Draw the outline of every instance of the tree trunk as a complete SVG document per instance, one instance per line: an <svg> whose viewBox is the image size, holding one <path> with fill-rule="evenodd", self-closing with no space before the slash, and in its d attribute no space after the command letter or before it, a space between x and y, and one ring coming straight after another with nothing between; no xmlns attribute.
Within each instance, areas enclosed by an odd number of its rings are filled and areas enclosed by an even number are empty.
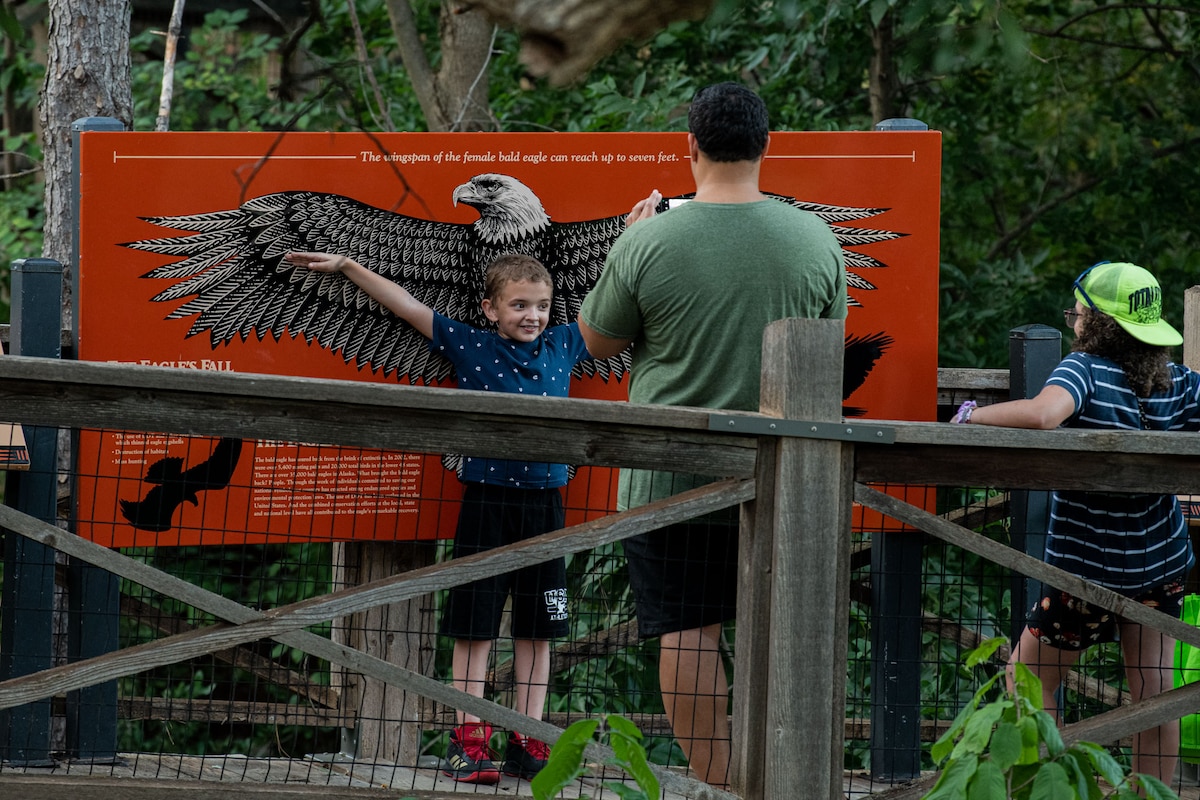
<svg viewBox="0 0 1200 800"><path fill-rule="evenodd" d="M488 100L488 66L490 61L493 25L481 12L464 10L448 0L443 0L440 12L439 31L441 59L439 71L434 72L417 30L412 8L408 0L387 0L388 12L401 56L430 131L463 131L494 130L496 126Z"/></svg>
<svg viewBox="0 0 1200 800"><path fill-rule="evenodd" d="M169 130L169 123L174 87L174 74L179 41L181 33L185 0L175 0L166 39L163 62L163 75L160 96L160 105L155 127L156 131L164 132Z"/></svg>
<svg viewBox="0 0 1200 800"><path fill-rule="evenodd" d="M49 38L46 74L39 111L43 134L45 181L45 222L43 256L61 261L64 266L64 327L73 328L72 310L76 271L71 200L72 174L72 123L77 119L94 116L114 117L131 128L132 113L130 43L130 0L48 0L49 18Z"/></svg>
<svg viewBox="0 0 1200 800"><path fill-rule="evenodd" d="M869 99L873 125L877 125L881 121L899 116L897 100L899 89L899 83L896 71L893 37L894 20L892 12L888 11L872 31L872 56L869 68Z"/></svg>

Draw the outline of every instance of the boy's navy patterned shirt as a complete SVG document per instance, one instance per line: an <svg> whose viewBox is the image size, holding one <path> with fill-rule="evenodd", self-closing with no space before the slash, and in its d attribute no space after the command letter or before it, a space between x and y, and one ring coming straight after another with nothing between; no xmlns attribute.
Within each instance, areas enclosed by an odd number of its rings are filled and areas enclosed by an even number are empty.
<svg viewBox="0 0 1200 800"><path fill-rule="evenodd" d="M459 388L553 397L568 397L572 370L575 364L590 357L577 324L549 327L535 340L527 343L504 338L494 331L484 331L435 313L430 348L448 359L455 366ZM520 488L554 488L564 486L569 478L566 464L496 459L465 456L459 479L467 483L482 483Z"/></svg>

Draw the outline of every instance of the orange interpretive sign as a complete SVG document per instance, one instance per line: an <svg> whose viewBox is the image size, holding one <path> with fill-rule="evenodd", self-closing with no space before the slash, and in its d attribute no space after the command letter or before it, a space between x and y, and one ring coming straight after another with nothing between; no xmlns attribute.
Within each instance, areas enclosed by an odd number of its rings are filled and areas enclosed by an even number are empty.
<svg viewBox="0 0 1200 800"><path fill-rule="evenodd" d="M415 331L354 289L280 261L288 249L342 252L404 284L413 294L447 316L481 325L482 270L494 255L515 250L538 256L556 278L553 324L572 322L631 206L655 188L668 198L684 198L694 187L683 133L542 134L186 133L85 132L80 135L81 220L77 331L79 359L174 368L452 386L452 372ZM397 453L301 443L91 430L80 435L80 534L111 547L276 541L407 540L452 536L459 487L441 454ZM825 218L843 243L851 302L847 327L845 414L880 419L933 420L936 408L940 133L910 132L773 133L761 188ZM567 488L568 525L603 514L614 506L616 480L609 469L580 469ZM624 362L585 362L572 385L571 396L617 400L625 398Z"/></svg>

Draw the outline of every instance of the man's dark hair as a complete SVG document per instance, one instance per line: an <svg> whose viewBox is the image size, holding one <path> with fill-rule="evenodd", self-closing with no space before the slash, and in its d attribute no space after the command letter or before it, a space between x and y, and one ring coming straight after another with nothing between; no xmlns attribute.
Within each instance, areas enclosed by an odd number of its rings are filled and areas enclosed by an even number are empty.
<svg viewBox="0 0 1200 800"><path fill-rule="evenodd" d="M767 109L761 98L749 88L735 82L725 82L701 88L694 96L688 112L688 129L696 138L699 149L712 161L725 162L756 160L761 157L767 143L769 124Z"/></svg>

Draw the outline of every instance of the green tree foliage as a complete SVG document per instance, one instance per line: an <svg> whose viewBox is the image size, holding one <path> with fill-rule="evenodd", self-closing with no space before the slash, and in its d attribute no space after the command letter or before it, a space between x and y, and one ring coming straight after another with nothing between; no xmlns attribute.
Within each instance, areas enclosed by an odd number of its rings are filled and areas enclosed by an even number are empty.
<svg viewBox="0 0 1200 800"><path fill-rule="evenodd" d="M175 67L171 130L248 130L253 131L382 129L381 115L395 122L398 130L420 128L418 109L401 70L397 70L386 54L393 44L383 3L359 3L358 16L369 58L364 62L356 57L355 40L345 3L319 2L320 22L305 29L295 41L247 27L247 9L211 11L203 26L188 32L187 45ZM162 75L162 42L159 33L147 29L132 40L135 53L134 86L136 130L152 130L157 116ZM374 94L368 91L367 70L381 83L382 96L389 99L387 109L372 106Z"/></svg>
<svg viewBox="0 0 1200 800"><path fill-rule="evenodd" d="M1001 330L980 326L979 310L1000 311L1006 321L1059 324L1058 309L1070 305L1069 282L1083 269L1098 260L1132 260L1156 272L1167 291L1167 314L1180 323L1183 293L1200 265L1194 246L1195 192L1200 173L1193 167L1198 140L1187 110L1199 101L1195 45L1189 32L1200 14L1071 4L1022 17L1025 56L1004 62L987 60L949 76L920 102L928 119L947 118L944 180L943 257L958 285L945 285L943 360L1004 365L984 347L1001 344ZM956 331L986 339L978 346Z"/></svg>
<svg viewBox="0 0 1200 800"><path fill-rule="evenodd" d="M1009 328L1032 321L1056 325L1074 275L1098 259L1133 260L1157 273L1166 290L1168 316L1181 320L1182 293L1200 269L1195 224L1200 186L1195 109L1200 107L1199 9L1181 4L1104 4L1094 0L1017 0L992 4L954 0L873 0L833 4L812 0L720 0L707 21L674 23L646 41L630 42L572 87L554 88L529 75L518 59L518 35L497 29L489 69L492 113L500 130L682 130L687 101L698 86L718 80L743 80L763 93L777 129L864 130L873 125L871 91L885 92L883 108L922 120L943 134L941 365L1004 367ZM249 31L244 11L214 12L202 28L190 30L177 72L171 123L174 130L421 130L425 124L398 55L384 0L356 2L359 36L341 0L315 0L311 18L274 33ZM161 68L158 37L147 33L135 38L137 128L149 129L156 113ZM413 0L416 24L436 63L439 1ZM7 65L2 79L20 86L18 102L33 103L37 66ZM37 221L35 191L3 205L3 220ZM6 246L23 226L4 224Z"/></svg>
<svg viewBox="0 0 1200 800"><path fill-rule="evenodd" d="M29 125L15 126L9 119L19 117L31 119L44 69L31 56L30 36L22 27L14 11L6 5L0 5L0 42L4 55L0 68L0 95L3 99L4 129L0 131L0 177L3 187L0 197L0 265L8 266L15 259L41 256L43 213L40 169L41 149L35 135L25 129ZM0 269L0 322L8 319L10 282L7 269Z"/></svg>

